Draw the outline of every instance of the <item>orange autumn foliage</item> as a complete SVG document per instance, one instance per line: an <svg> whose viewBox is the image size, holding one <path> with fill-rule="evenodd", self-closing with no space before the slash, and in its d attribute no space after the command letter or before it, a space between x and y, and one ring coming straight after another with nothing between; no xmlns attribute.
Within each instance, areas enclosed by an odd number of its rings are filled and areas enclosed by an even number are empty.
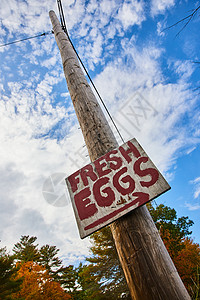
<svg viewBox="0 0 200 300"><path fill-rule="evenodd" d="M194 243L192 239L187 237L182 239L178 242L175 237L166 230L165 231L159 230L164 243L169 253L172 258L178 272L185 286L190 294L195 290L195 282L198 286L198 275L200 268L200 246L198 243Z"/></svg>
<svg viewBox="0 0 200 300"><path fill-rule="evenodd" d="M197 273L199 272L200 266L200 245L196 243L194 243L192 239L188 238L187 238L183 240L183 242L184 248L182 249L176 257L174 257L174 263L188 291L194 286L194 283L197 283L198 278L197 277Z"/></svg>
<svg viewBox="0 0 200 300"><path fill-rule="evenodd" d="M161 227L160 226L159 232L167 250L173 260L178 254L181 249L184 248L183 239L182 239L178 237L172 232L171 233L168 229Z"/></svg>
<svg viewBox="0 0 200 300"><path fill-rule="evenodd" d="M58 282L53 281L47 270L42 266L32 261L29 261L22 264L19 269L17 273L16 279L23 278L23 283L22 283L20 291L12 295L12 299L20 299L22 298L27 300L31 299L38 300L50 300L48 299L57 300L68 300L72 297L64 291Z"/></svg>

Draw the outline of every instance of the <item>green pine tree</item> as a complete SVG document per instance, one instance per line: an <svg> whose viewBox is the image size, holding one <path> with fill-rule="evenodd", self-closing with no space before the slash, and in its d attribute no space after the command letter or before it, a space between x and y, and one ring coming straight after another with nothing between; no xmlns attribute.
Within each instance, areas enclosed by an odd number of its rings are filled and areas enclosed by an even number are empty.
<svg viewBox="0 0 200 300"><path fill-rule="evenodd" d="M89 273L94 279L96 284L99 284L101 288L101 294L103 295L103 299L131 299L128 288L121 265L119 261L118 255L115 247L114 242L111 231L109 226L107 226L92 235L91 234L91 238L93 245L90 249L92 253L92 256L86 259L90 263L84 272L89 278Z"/></svg>
<svg viewBox="0 0 200 300"><path fill-rule="evenodd" d="M38 244L34 244L37 239L37 237L29 237L29 235L27 236L21 236L20 241L14 245L13 250L15 257L17 260L18 261L25 262L30 261L34 261L38 262L39 260L39 253L37 248L38 246Z"/></svg>
<svg viewBox="0 0 200 300"><path fill-rule="evenodd" d="M15 280L14 278L17 271L17 269L14 264L14 257L10 255L7 254L6 249L7 248L0 248L0 299L12 299L12 294L18 291L22 282L22 280Z"/></svg>
<svg viewBox="0 0 200 300"><path fill-rule="evenodd" d="M79 266L77 269L76 267L78 288L77 289L73 295L74 300L102 300L107 299L102 291L101 286L97 281L95 277L95 275L90 272L88 272L88 266L86 265L82 265L82 263L81 262Z"/></svg>
<svg viewBox="0 0 200 300"><path fill-rule="evenodd" d="M42 246L39 251L39 258L38 262L46 268L49 272L49 273L55 280L58 279L58 273L60 268L62 264L62 262L58 257L57 255L59 251L60 250L55 247L57 246L51 246L47 244L47 245Z"/></svg>
<svg viewBox="0 0 200 300"><path fill-rule="evenodd" d="M75 294L78 287L77 283L77 279L78 277L76 269L73 265L70 265L66 267L61 267L58 272L59 272L59 281L64 289L69 293L72 295L74 295Z"/></svg>

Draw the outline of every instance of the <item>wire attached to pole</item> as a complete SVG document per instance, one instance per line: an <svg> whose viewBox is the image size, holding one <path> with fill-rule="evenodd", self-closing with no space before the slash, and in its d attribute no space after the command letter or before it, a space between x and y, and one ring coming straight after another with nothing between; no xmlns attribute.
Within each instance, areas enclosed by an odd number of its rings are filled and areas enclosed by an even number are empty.
<svg viewBox="0 0 200 300"><path fill-rule="evenodd" d="M57 0L58 7L59 11L60 19L62 28L65 32L66 34L67 32L67 36L68 35L66 26L64 14L62 6L61 0Z"/></svg>
<svg viewBox="0 0 200 300"><path fill-rule="evenodd" d="M62 6L61 0L57 0L57 1L59 12L61 24L61 26L63 30L66 34L73 49L85 72L93 87L101 102L109 117L115 128L123 143L125 143L125 142L118 128L109 111L107 107L97 89L85 66L81 59L72 42L69 36L66 25L65 20L64 14Z"/></svg>
<svg viewBox="0 0 200 300"><path fill-rule="evenodd" d="M41 34L26 38L18 40L17 40L7 43L0 45L0 47L4 47L10 45L24 41L36 38L48 35L54 33L51 31L49 32L45 32Z"/></svg>

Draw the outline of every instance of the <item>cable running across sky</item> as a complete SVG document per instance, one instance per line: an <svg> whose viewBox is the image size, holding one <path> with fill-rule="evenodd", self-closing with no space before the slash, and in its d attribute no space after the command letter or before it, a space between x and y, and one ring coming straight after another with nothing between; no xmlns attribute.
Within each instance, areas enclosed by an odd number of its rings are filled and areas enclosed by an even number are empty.
<svg viewBox="0 0 200 300"><path fill-rule="evenodd" d="M0 47L3 47L11 45L17 43L25 41L36 38L48 35L54 33L51 31L49 32L45 32L41 34L26 38L18 40L17 40L7 43L0 45Z"/></svg>

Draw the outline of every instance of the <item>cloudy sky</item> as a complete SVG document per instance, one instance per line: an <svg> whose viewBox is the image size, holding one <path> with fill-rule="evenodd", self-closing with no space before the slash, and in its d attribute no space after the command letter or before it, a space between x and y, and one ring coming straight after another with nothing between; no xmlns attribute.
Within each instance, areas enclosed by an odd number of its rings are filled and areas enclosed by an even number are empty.
<svg viewBox="0 0 200 300"><path fill-rule="evenodd" d="M197 15L180 34L184 23L165 31L164 29L192 12L199 5L199 1L176 0L158 0L140 1L102 0L78 1L62 0L68 31L76 48L115 121L125 141L135 136L168 181L173 189L155 200L157 204L162 203L175 208L179 216L187 216L195 222L192 235L195 241L200 243L199 225L200 201L200 162L199 158L200 136L199 90L200 85L199 54L199 33L200 19ZM38 242L42 245L46 243L60 247L60 253L66 264L72 264L84 259L88 252L89 239L80 240L66 186L63 179L89 162L87 152L72 105L63 73L60 55L52 33L45 36L0 48L0 201L1 205L0 216L0 234L1 246L7 246L9 250L19 240L21 235L33 235L38 237ZM41 1L37 0L0 0L0 45L51 31L51 24L47 13L52 9L58 14L56 0ZM118 142L122 143L115 131Z"/></svg>

